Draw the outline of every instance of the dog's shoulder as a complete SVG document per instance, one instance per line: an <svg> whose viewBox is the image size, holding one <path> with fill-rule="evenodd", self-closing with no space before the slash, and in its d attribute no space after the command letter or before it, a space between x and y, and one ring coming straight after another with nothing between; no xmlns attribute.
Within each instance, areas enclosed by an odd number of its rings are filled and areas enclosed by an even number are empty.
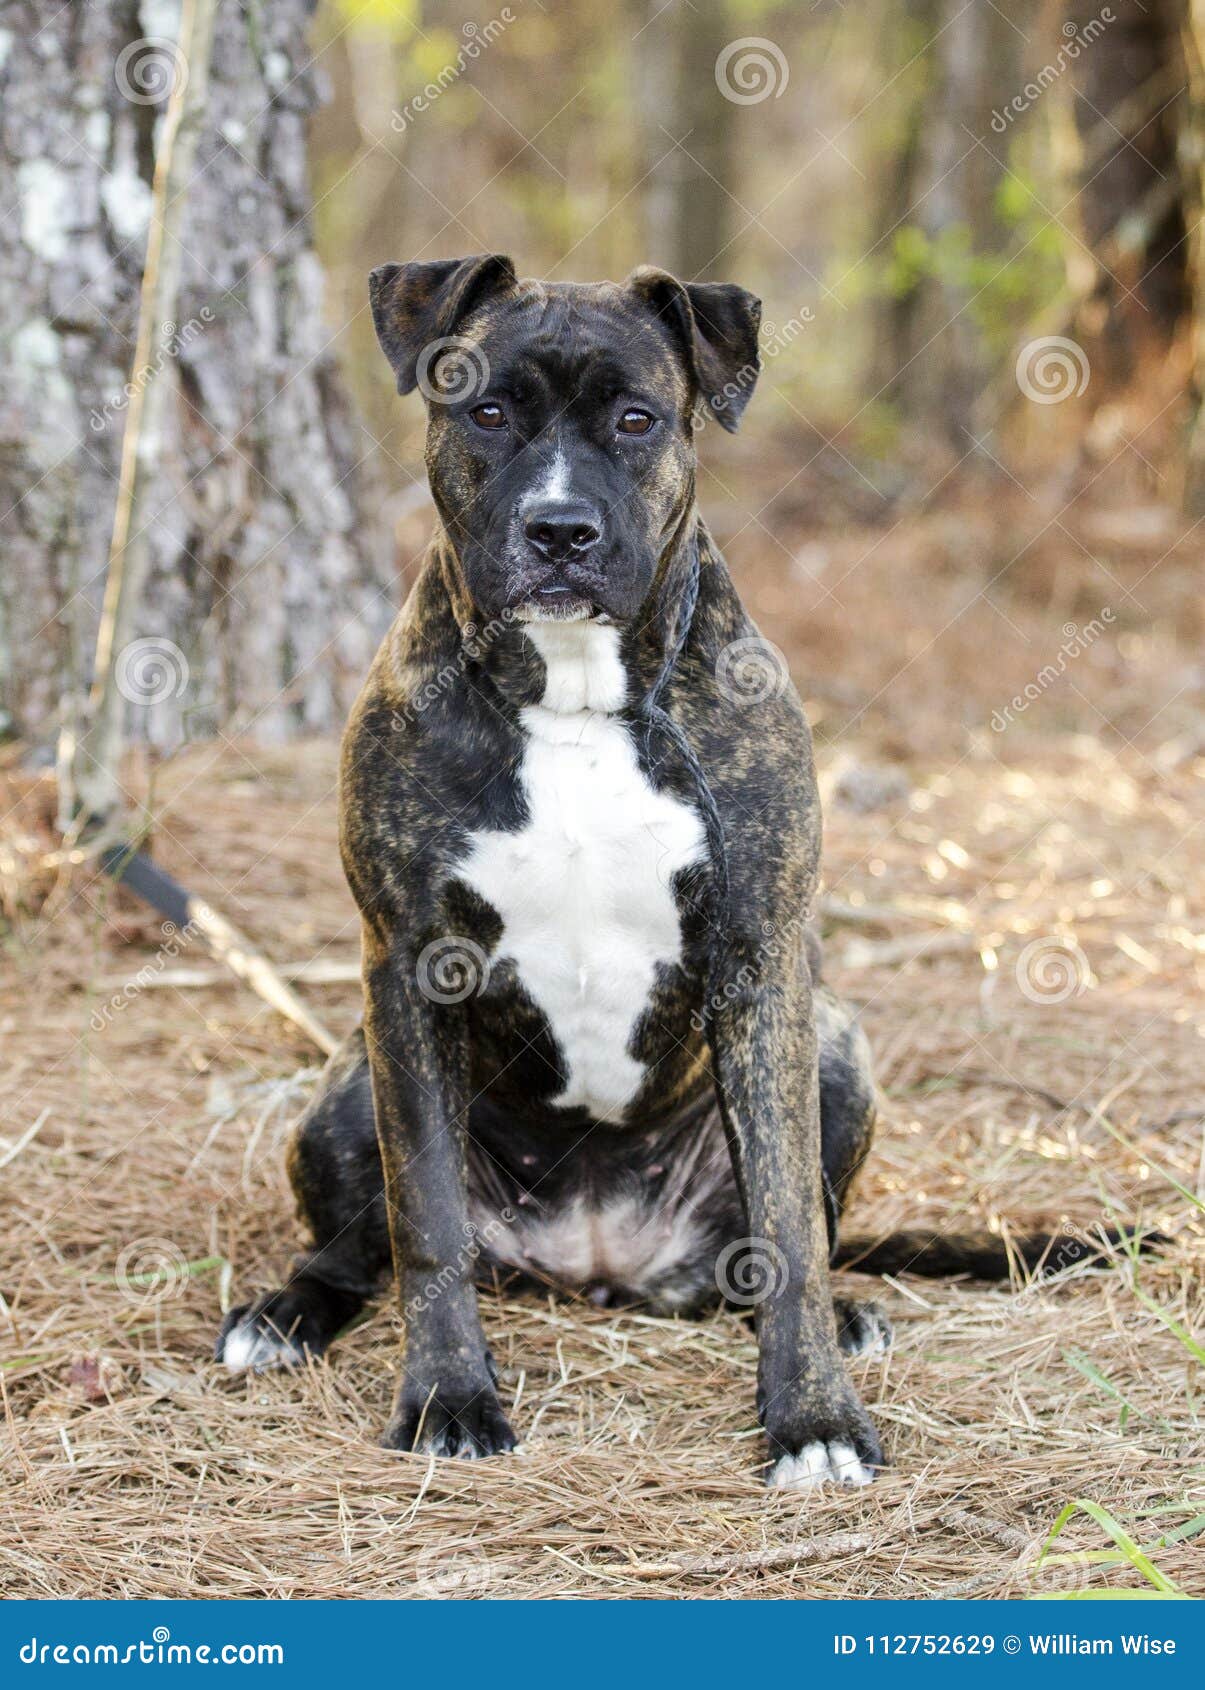
<svg viewBox="0 0 1205 1690"><path fill-rule="evenodd" d="M350 717L342 742L340 772L340 835L345 867L355 891L379 899L391 888L410 898L416 887L435 888L475 827L504 826L517 801L515 778L520 743L515 710L484 674L480 658L493 633L457 616L441 576L439 551L433 547L411 592L380 647Z"/></svg>
<svg viewBox="0 0 1205 1690"><path fill-rule="evenodd" d="M798 871L806 879L812 875L819 846L820 818L810 727L783 653L762 635L745 608L719 550L708 540L702 550L699 600L689 642L674 686L672 707L687 729L717 799L734 859L749 857L770 880Z"/></svg>

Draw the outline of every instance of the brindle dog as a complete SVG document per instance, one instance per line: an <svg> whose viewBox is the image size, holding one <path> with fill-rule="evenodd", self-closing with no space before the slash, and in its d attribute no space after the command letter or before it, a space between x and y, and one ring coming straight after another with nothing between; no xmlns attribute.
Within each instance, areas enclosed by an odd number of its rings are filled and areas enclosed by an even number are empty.
<svg viewBox="0 0 1205 1690"><path fill-rule="evenodd" d="M374 1292L392 1257L405 1323L402 1381L384 1441L392 1448L480 1458L515 1447L479 1318L474 1280L505 1275L667 1313L695 1314L723 1299L755 1309L760 1351L758 1403L776 1485L866 1484L883 1462L879 1441L840 1356L890 1339L874 1306L833 1305L830 1259L879 1270L1009 1272L1001 1241L907 1235L839 1247L837 1224L870 1143L876 1104L867 1046L850 1012L819 983L819 953L805 920L817 885L820 821L808 726L798 698L746 613L694 503L699 416L734 429L758 374L759 302L740 287L683 283L648 268L618 286L521 283L505 257L381 267L370 279L375 326L403 394L421 385L429 402L427 464L440 522L420 577L378 655L344 738L341 791L342 860L363 920L365 1024L333 1059L291 1145L290 1176L313 1242L285 1286L226 1318L217 1352L233 1370L318 1356ZM1092 1253L1083 1241L1035 1235L1013 1243L1031 1266L1054 1246L1059 1266Z"/></svg>

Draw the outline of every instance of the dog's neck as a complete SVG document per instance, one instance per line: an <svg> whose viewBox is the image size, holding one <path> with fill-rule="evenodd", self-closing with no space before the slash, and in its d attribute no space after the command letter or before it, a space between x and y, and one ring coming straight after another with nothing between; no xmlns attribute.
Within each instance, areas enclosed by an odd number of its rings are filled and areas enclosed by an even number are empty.
<svg viewBox="0 0 1205 1690"><path fill-rule="evenodd" d="M516 708L535 706L562 716L585 712L612 714L638 707L656 683L679 640L700 544L706 544L706 534L693 507L664 549L650 590L635 619L622 626L600 621L526 620L509 613L491 616L477 609L467 591L452 541L442 527L433 537L422 576L415 589L419 626L424 632L425 660L440 667L449 660L460 666L469 681L474 673L486 678ZM426 643L441 629L433 645Z"/></svg>
<svg viewBox="0 0 1205 1690"><path fill-rule="evenodd" d="M541 713L566 716L588 713L615 714L630 701L630 678L622 656L620 630L614 626L591 621L530 621L523 624L523 632L539 654L545 669L544 693L535 707Z"/></svg>

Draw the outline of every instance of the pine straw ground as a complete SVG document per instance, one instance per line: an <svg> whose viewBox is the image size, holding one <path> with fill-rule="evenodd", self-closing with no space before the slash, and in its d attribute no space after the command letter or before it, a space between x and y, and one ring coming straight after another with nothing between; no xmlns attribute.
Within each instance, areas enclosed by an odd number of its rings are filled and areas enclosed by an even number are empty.
<svg viewBox="0 0 1205 1690"><path fill-rule="evenodd" d="M1043 1541L1068 1498L1103 1504L1186 1592L1205 1593L1200 1539L1175 1532L1205 1510L1200 1365L1174 1329L1202 1333L1202 1226L1184 1194L1200 1186L1202 902L1198 550L1121 525L1112 551L1069 516L1025 552L1014 512L976 530L957 512L793 548L787 512L763 566L738 534L732 547L754 607L786 648L816 721L828 810L826 881L829 977L864 1006L884 1092L882 1132L855 1207L854 1230L984 1223L1002 1226L1139 1215L1176 1236L1164 1259L1015 1289L913 1280L844 1286L880 1297L896 1323L895 1349L853 1371L884 1435L892 1467L869 1492L793 1498L760 1487L752 1336L734 1315L687 1325L556 1301L484 1299L484 1321L525 1452L478 1466L387 1455L373 1443L391 1400L397 1333L386 1305L302 1375L229 1381L208 1358L221 1307L275 1281L296 1240L280 1147L315 1053L239 984L127 987L135 973L206 965L196 952L173 956L156 922L87 872L38 873L50 785L11 767L0 879L10 923L0 990L5 1453L0 1515L2 1588L15 1595L694 1597L1019 1595L1143 1581L1132 1568L1078 1560L1037 1568ZM253 933L278 961L355 958L356 932L336 857L331 744L268 751L248 741L187 750L139 786L156 808L158 858ZM1119 621L1003 734L984 724L1057 651L1063 625L1110 604ZM354 986L304 987L315 1008L340 1030L357 1016ZM1063 1534L1067 1548L1100 1551L1108 1540L1082 1515ZM1062 945L1043 966L1021 953L1036 939ZM903 786L866 775L891 764Z"/></svg>

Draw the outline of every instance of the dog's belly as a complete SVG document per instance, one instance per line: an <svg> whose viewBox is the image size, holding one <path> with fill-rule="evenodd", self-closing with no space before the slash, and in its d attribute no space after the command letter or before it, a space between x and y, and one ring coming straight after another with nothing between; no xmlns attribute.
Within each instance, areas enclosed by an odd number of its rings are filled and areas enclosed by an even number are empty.
<svg viewBox="0 0 1205 1690"><path fill-rule="evenodd" d="M529 739L520 775L530 814L520 832L479 832L457 873L499 916L503 924L494 959L511 959L522 988L545 1016L560 1053L566 1084L551 1101L559 1108L584 1108L599 1121L618 1122L640 1088L646 1071L632 1051L633 1033L663 969L681 961L682 935L673 886L675 874L700 859L705 835L696 810L669 794L656 792L641 773L630 734L615 717L591 710L556 711L541 705L522 712Z"/></svg>
<svg viewBox="0 0 1205 1690"><path fill-rule="evenodd" d="M497 1263L572 1289L603 1286L641 1302L660 1295L703 1257L709 1230L689 1205L659 1206L629 1195L595 1205L583 1197L552 1213L507 1210L508 1220L480 1208L470 1213L489 1257ZM670 1294L666 1303L679 1301Z"/></svg>
<svg viewBox="0 0 1205 1690"><path fill-rule="evenodd" d="M522 1129L517 1141L504 1115L476 1116L469 1146L469 1215L486 1262L587 1294L595 1301L639 1301L670 1311L699 1305L716 1296L715 1264L718 1248L745 1231L730 1153L715 1103L706 1102L657 1132L613 1133L600 1125L566 1151L562 1135L542 1129Z"/></svg>

